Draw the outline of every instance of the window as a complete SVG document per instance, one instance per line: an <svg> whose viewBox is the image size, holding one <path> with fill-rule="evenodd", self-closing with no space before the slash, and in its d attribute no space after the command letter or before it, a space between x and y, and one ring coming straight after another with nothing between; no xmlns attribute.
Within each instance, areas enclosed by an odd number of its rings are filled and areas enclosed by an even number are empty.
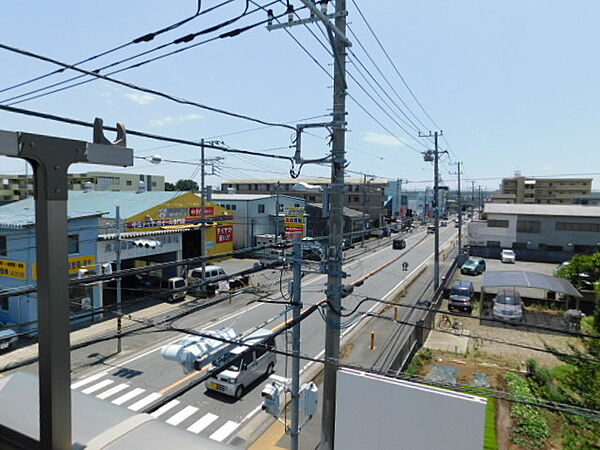
<svg viewBox="0 0 600 450"><path fill-rule="evenodd" d="M7 297L3 297L0 301L0 308L1 310L8 311L9 309L9 298Z"/></svg>
<svg viewBox="0 0 600 450"><path fill-rule="evenodd" d="M231 209L229 210L234 211L237 209L237 205L233 204L231 205Z"/></svg>
<svg viewBox="0 0 600 450"><path fill-rule="evenodd" d="M547 251L563 251L563 247L562 246L552 245L547 245L546 248Z"/></svg>
<svg viewBox="0 0 600 450"><path fill-rule="evenodd" d="M0 256L7 256L7 237L5 236L0 236Z"/></svg>
<svg viewBox="0 0 600 450"><path fill-rule="evenodd" d="M512 249L527 249L527 243L525 242L513 242L512 245Z"/></svg>
<svg viewBox="0 0 600 450"><path fill-rule="evenodd" d="M71 254L79 253L79 235L69 235L68 238L68 253Z"/></svg>
<svg viewBox="0 0 600 450"><path fill-rule="evenodd" d="M312 202L315 202L316 200L316 196L312 196L312 195L308 197L308 200Z"/></svg>
<svg viewBox="0 0 600 450"><path fill-rule="evenodd" d="M128 186L132 186L132 181L130 180L126 180L126 185Z"/></svg>
<svg viewBox="0 0 600 450"><path fill-rule="evenodd" d="M486 243L487 247L500 248L501 246L501 242L499 241L487 241Z"/></svg>
<svg viewBox="0 0 600 450"><path fill-rule="evenodd" d="M300 204L296 203L295 202L294 207L300 207Z"/></svg>
<svg viewBox="0 0 600 450"><path fill-rule="evenodd" d="M600 232L600 223L583 223L561 222L556 222L555 229L558 231L571 231L594 232Z"/></svg>
<svg viewBox="0 0 600 450"><path fill-rule="evenodd" d="M503 220L495 219L497 220L492 219L488 219L487 222L487 227L504 228L508 228L509 224L509 220Z"/></svg>
<svg viewBox="0 0 600 450"><path fill-rule="evenodd" d="M517 223L517 232L534 233L539 233L540 231L540 222L538 221L518 220Z"/></svg>
<svg viewBox="0 0 600 450"><path fill-rule="evenodd" d="M258 213L260 214L265 213L265 205L263 204L259 204L258 207Z"/></svg>

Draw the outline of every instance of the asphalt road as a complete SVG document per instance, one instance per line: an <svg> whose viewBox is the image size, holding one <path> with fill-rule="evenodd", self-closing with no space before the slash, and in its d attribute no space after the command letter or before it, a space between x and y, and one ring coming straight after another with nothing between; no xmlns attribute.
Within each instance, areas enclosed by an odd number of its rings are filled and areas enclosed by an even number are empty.
<svg viewBox="0 0 600 450"><path fill-rule="evenodd" d="M160 354L161 346L182 338L181 334L159 328L151 328L130 335L123 339L124 352L116 358L114 353L115 341L101 342L72 352L73 370L72 388L136 411L140 411L182 386L195 375L186 377L177 363L164 360ZM154 413L160 419L172 425L224 442L231 441L256 414L262 414L260 394L267 380L263 378L248 388L244 396L236 401L220 394L207 392L202 384L187 392ZM433 236L418 232L406 236L407 246L405 250L394 250L388 245L369 251L343 266L349 276L344 283L349 283L380 268L386 263L400 256L398 260L375 273L360 287L355 288L354 293L384 299L411 273L430 260L433 254ZM246 295L189 315L176 321L176 327L202 330L230 327L239 333L251 329L282 312L285 305L257 303ZM319 358L323 356L325 325L318 312L301 322L301 352L310 356ZM302 300L306 307L324 298L326 275L308 275L303 279ZM284 381L290 376L291 361L279 356L272 380ZM455 235L456 229L448 227L440 230L440 245ZM360 299L353 295L344 299L344 307L351 310ZM275 345L280 349L286 349L286 336L279 336ZM379 304L367 301L359 310L364 311L376 308ZM273 329L287 318L281 317L267 326ZM301 362L301 370L306 370L311 363ZM268 297L273 300L282 300L278 293ZM402 271L402 262L409 263L408 271ZM37 367L33 364L25 370L37 372ZM342 333L347 334L351 328L345 328ZM143 311L135 316L143 318ZM181 308L191 307L188 303Z"/></svg>

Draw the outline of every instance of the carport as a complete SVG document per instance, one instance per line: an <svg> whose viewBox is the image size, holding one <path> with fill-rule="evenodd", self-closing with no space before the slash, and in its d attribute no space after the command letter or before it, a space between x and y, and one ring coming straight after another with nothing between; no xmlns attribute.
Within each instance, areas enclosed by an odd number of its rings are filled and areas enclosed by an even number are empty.
<svg viewBox="0 0 600 450"><path fill-rule="evenodd" d="M512 287L531 288L544 290L562 294L567 296L566 304L568 305L568 297L574 297L576 300L576 309L579 310L579 301L582 295L570 282L564 279L534 272L518 271L503 271L489 272L485 271L480 295L481 315L489 309L489 305L484 305L486 288L505 288Z"/></svg>

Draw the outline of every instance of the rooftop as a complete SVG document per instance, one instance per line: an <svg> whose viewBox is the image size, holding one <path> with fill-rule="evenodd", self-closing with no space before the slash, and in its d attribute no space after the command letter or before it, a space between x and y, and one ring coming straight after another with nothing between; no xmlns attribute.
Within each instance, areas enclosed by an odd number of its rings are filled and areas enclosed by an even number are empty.
<svg viewBox="0 0 600 450"><path fill-rule="evenodd" d="M275 184L279 182L283 184L294 184L303 182L305 183L318 185L321 184L330 184L331 182L329 177L317 177L313 178L253 178L231 179L226 180L221 184ZM364 182L362 177L356 177L354 178L345 178L344 183L347 184L363 184ZM368 184L387 184L389 180L381 179L376 179L372 180L367 180Z"/></svg>
<svg viewBox="0 0 600 450"><path fill-rule="evenodd" d="M116 206L120 206L120 214L122 218L128 218L155 206L173 199L182 194L177 192L155 191L138 193L131 191L112 192L108 191L69 191L68 208L68 218L71 219L99 215L114 219ZM35 208L34 199L31 197L26 199L0 206L0 226L20 227L35 224Z"/></svg>
<svg viewBox="0 0 600 450"><path fill-rule="evenodd" d="M354 218L363 216L363 212L355 210L347 207L343 207L343 215L349 217L354 217ZM324 204L320 203L310 203L309 205L317 208L322 209ZM365 213L365 218L369 218L369 213Z"/></svg>
<svg viewBox="0 0 600 450"><path fill-rule="evenodd" d="M600 207L583 205L562 205L540 204L514 204L492 203L485 204L484 213L508 214L529 215L561 216L582 217L600 217Z"/></svg>
<svg viewBox="0 0 600 450"><path fill-rule="evenodd" d="M244 201L261 200L271 198L275 198L275 195L267 194L229 194L220 193L216 194L212 194L212 201L233 201L237 200ZM280 197L285 197L297 199L298 198L287 195L280 194Z"/></svg>

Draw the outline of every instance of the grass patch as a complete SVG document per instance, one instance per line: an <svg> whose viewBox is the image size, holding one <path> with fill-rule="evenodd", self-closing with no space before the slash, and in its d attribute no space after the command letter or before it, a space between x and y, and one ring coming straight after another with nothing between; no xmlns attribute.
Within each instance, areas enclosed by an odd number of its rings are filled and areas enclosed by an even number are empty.
<svg viewBox="0 0 600 450"><path fill-rule="evenodd" d="M484 450L498 450L496 431L496 399L491 397L487 397L487 403L485 417L484 442Z"/></svg>

